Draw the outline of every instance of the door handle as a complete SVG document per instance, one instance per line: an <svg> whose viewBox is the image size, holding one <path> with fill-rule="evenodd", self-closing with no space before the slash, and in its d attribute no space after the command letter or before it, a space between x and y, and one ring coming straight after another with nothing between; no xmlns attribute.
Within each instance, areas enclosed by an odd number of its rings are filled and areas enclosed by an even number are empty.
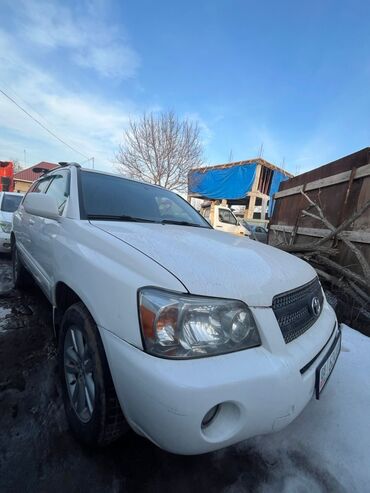
<svg viewBox="0 0 370 493"><path fill-rule="evenodd" d="M35 223L36 222L32 219L29 219L29 223L30 225L34 225Z"/></svg>

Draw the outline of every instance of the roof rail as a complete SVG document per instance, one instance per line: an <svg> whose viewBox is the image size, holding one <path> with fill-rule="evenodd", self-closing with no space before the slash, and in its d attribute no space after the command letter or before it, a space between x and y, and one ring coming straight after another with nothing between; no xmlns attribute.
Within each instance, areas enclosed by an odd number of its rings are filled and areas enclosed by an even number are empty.
<svg viewBox="0 0 370 493"><path fill-rule="evenodd" d="M59 166L63 167L70 166L74 166L78 168L81 168L81 165L79 163L75 162L58 162Z"/></svg>

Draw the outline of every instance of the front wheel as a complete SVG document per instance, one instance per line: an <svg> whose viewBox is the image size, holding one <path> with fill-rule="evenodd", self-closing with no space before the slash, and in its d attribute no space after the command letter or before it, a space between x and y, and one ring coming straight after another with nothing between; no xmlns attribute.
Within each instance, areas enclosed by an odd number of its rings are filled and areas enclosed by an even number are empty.
<svg viewBox="0 0 370 493"><path fill-rule="evenodd" d="M119 438L128 428L127 424L121 410L113 384L104 350L97 327L90 314L82 303L76 303L67 309L63 317L59 339L59 363L65 409L70 428L79 440L88 445L106 445Z"/></svg>

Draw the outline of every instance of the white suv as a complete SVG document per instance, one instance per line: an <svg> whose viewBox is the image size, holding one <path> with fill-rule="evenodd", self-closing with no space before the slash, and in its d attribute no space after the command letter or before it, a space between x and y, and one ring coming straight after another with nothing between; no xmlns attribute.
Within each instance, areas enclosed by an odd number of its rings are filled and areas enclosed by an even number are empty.
<svg viewBox="0 0 370 493"><path fill-rule="evenodd" d="M55 331L59 342L59 362L66 412L72 431L86 444L105 444L121 435L129 426L164 449L175 453L196 454L218 449L255 435L281 429L299 414L314 394L318 397L333 368L340 349L341 334L334 312L327 302L315 272L308 264L277 249L215 230L180 196L164 189L110 174L83 169L75 164L47 173L33 185L14 216L12 239L14 278L18 287L27 283L31 274L53 305Z"/></svg>

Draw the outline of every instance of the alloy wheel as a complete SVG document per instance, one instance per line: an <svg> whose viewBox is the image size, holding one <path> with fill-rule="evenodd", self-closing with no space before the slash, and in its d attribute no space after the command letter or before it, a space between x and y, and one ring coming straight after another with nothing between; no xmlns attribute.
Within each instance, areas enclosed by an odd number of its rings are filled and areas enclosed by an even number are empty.
<svg viewBox="0 0 370 493"><path fill-rule="evenodd" d="M86 423L91 419L94 410L95 400L95 385L91 352L87 342L81 330L77 326L72 326L67 329L64 344L64 372L69 396L71 404L77 416L81 422Z"/></svg>

